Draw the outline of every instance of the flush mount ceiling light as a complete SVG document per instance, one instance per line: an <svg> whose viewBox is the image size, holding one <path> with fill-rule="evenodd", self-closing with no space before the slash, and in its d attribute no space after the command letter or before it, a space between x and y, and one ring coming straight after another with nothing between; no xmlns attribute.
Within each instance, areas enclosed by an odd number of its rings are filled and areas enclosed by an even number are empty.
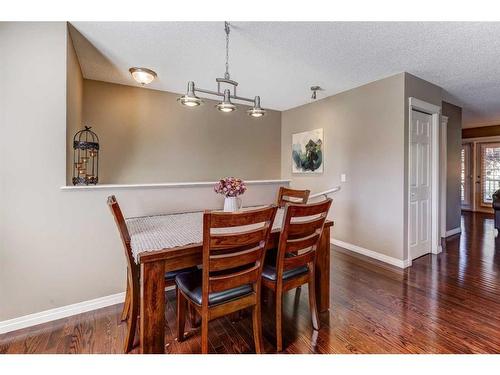
<svg viewBox="0 0 500 375"><path fill-rule="evenodd" d="M129 71L134 79L135 81L144 86L152 82L157 76L156 72L152 70L145 68L131 67Z"/></svg>
<svg viewBox="0 0 500 375"><path fill-rule="evenodd" d="M178 100L182 105L190 107L199 106L203 101L195 95L199 92L224 98L216 107L219 111L228 113L236 110L236 106L232 102L232 100L247 102L253 103L253 107L247 111L247 114L252 117L258 118L263 116L267 112L260 107L260 97L256 95L254 99L237 96L236 89L239 83L230 79L229 66L229 44L230 24L226 21L224 24L224 28L226 36L226 57L224 78L216 78L217 86L217 91L213 91L199 88L196 88L193 81L188 81L188 86L187 93L178 99ZM221 84L229 85L230 88L227 88L221 91Z"/></svg>

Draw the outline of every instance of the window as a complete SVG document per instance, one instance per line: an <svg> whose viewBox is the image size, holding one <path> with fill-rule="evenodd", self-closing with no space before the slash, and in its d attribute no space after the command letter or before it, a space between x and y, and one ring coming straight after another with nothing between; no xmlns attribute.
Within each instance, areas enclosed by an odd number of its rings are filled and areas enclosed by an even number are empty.
<svg viewBox="0 0 500 375"><path fill-rule="evenodd" d="M492 143L488 144L481 144L481 205L487 206L491 206L493 193L500 188L500 143Z"/></svg>

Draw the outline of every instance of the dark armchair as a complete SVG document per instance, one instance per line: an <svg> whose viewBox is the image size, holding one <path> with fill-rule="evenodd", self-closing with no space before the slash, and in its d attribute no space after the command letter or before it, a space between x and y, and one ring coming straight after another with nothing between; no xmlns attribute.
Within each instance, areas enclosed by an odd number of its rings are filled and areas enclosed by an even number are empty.
<svg viewBox="0 0 500 375"><path fill-rule="evenodd" d="M495 228L500 231L500 189L493 194L492 198L493 202L492 201L492 206L494 210L495 218Z"/></svg>

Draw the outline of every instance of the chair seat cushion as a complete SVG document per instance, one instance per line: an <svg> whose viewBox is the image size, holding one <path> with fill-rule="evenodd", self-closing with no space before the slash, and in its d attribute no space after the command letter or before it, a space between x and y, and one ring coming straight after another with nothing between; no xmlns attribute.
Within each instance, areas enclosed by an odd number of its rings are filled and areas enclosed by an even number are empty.
<svg viewBox="0 0 500 375"><path fill-rule="evenodd" d="M178 288L191 300L198 305L202 305L202 270L195 270L197 271L182 273L176 276L176 283ZM214 292L209 294L209 299L208 304L211 306L227 302L244 296L252 293L253 289L250 283L249 284L219 292Z"/></svg>
<svg viewBox="0 0 500 375"><path fill-rule="evenodd" d="M265 264L263 268L262 277L272 281L276 281L277 274L276 271L276 267L277 249L271 249L266 252ZM308 272L308 268L305 266L301 266L296 268L295 268L284 271L283 276L283 280L288 280L292 278L304 275ZM286 257L293 257L294 255L286 252Z"/></svg>
<svg viewBox="0 0 500 375"><path fill-rule="evenodd" d="M199 269L195 266L187 268L186 268L173 271L169 271L165 273L165 280L169 281L173 281L177 275L187 272L192 272L197 270Z"/></svg>

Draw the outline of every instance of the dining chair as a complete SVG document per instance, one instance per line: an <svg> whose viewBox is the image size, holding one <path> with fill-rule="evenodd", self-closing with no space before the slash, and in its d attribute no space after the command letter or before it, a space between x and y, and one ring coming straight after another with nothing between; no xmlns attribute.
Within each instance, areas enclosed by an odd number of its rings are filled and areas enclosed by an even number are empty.
<svg viewBox="0 0 500 375"><path fill-rule="evenodd" d="M252 307L253 332L256 353L261 353L263 349L262 336L260 295L261 289L261 277L265 254L277 207L273 205L265 208L233 213L210 211L206 211L203 216L203 265L202 270L181 274L176 277L177 289L177 336L179 341L184 340L184 331L186 306L192 306L201 317L201 349L203 354L208 353L208 326L210 320Z"/></svg>
<svg viewBox="0 0 500 375"><path fill-rule="evenodd" d="M283 351L282 321L283 309L282 301L284 292L299 287L304 284L308 284L309 303L313 328L319 330L319 323L315 291L315 266L316 250L319 244L324 225L332 200L327 199L321 202L310 204L286 204L278 248L268 251L265 262L262 275L263 279L263 286L273 291L275 296L276 332L277 352Z"/></svg>
<svg viewBox="0 0 500 375"><path fill-rule="evenodd" d="M139 266L135 263L130 242L131 240L125 220L115 195L113 195L107 198L107 203L112 213L120 235L124 248L127 265L127 283L125 301L121 317L121 321L127 320L127 331L124 346L124 352L128 353L132 350L136 331L140 299L140 291L139 287L140 277ZM165 282L166 286L175 286L175 278L179 273L196 270L196 266L191 268L165 273Z"/></svg>
<svg viewBox="0 0 500 375"><path fill-rule="evenodd" d="M278 195L278 202L277 200L278 207L283 208L286 203L300 203L305 204L308 200L310 192L309 190L300 190L292 189L284 187L280 187Z"/></svg>

